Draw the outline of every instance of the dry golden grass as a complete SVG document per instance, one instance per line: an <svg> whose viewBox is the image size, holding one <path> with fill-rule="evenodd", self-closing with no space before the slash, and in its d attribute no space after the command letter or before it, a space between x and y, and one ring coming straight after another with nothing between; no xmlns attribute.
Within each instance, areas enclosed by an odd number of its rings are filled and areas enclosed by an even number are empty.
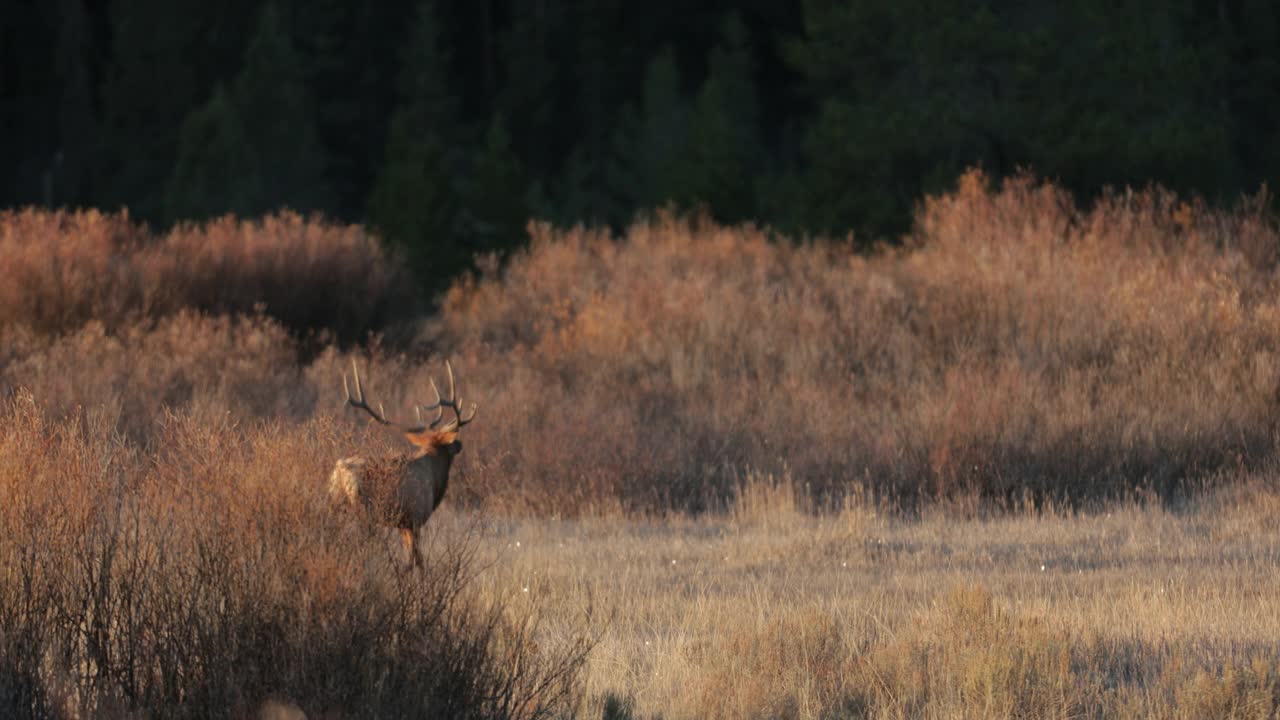
<svg viewBox="0 0 1280 720"><path fill-rule="evenodd" d="M1124 501L1096 514L1026 510L973 519L939 507L914 520L853 502L840 512L815 515L797 508L793 484L760 476L748 481L745 504L726 516L673 517L661 522L612 517L565 521L521 520L493 527L489 549L496 561L484 580L496 593L516 587L539 605L549 626L571 626L583 613L612 620L587 664L584 678L589 716L649 718L1070 718L1270 718L1280 711L1280 537L1273 528L1280 492L1270 472L1234 491L1215 494L1174 513L1154 502Z"/></svg>

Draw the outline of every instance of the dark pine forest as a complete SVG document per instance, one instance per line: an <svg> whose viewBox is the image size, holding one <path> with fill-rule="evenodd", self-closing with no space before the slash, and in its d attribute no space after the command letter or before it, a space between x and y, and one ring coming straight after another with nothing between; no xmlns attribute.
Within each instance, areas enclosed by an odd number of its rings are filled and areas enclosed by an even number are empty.
<svg viewBox="0 0 1280 720"><path fill-rule="evenodd" d="M522 241L527 218L620 225L655 206L704 211L723 222L758 221L791 233L852 233L861 240L891 238L906 228L920 194L950 186L964 168L977 165L996 178L1028 169L1086 197L1105 188L1157 184L1225 204L1280 176L1280 5L1265 0L897 2L859 0L652 2L272 0L0 0L0 207L35 205L120 209L156 227L227 214L255 216L283 206L367 225L404 248L424 278L441 279L464 268L475 253L508 249Z"/></svg>

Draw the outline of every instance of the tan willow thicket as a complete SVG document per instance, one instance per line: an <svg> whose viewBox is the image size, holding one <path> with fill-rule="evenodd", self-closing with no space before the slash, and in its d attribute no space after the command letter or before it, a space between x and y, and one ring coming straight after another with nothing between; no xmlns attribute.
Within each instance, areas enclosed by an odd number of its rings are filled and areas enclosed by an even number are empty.
<svg viewBox="0 0 1280 720"><path fill-rule="evenodd" d="M1146 503L1195 499L1219 486L1248 485L1271 508L1280 366L1279 233L1256 198L1224 213L1156 191L1110 194L1085 210L1057 187L1018 177L996 188L973 172L951 193L925 200L904 243L865 254L842 242L787 240L761 229L655 215L622 233L532 225L530 247L453 284L426 316L398 259L360 230L285 214L250 223L230 218L156 234L120 215L36 211L0 212L0 715L39 717L192 717L302 708L309 716L626 717L637 707L674 716L1050 717L1150 711L1177 717L1181 691L1215 713L1275 709L1276 665L1256 647L1232 656L1236 636L1204 617L1214 588L1236 588L1220 605L1270 631L1253 604L1276 557L1258 513L1237 524L1168 518ZM427 379L446 357L480 411L454 468L444 519L432 518L425 571L409 575L383 535L328 511L321 488L334 459L359 452L390 452L396 443L342 409L341 374L357 358L393 416L432 398ZM1148 574L1107 577L1118 607L1163 607L1169 619L1185 608L1146 588L1175 588L1184 559L1204 566L1184 611L1202 625L1161 646L1163 627L1137 627L1132 652L1102 630L1115 619L1042 576L1070 560L1079 573L1129 563ZM978 524L953 537L947 518L1040 507L1070 510L1050 520L1071 536L1050 541L1033 528ZM1077 508L1128 513L1168 545L1150 546L1135 526L1074 519ZM893 567L912 567L911 585L863 595ZM589 530L596 516L626 520L616 547ZM955 562L969 563L991 588L958 585ZM1036 570L1022 549L1060 553ZM1220 575L1227 566L1251 573L1251 585ZM548 546L516 556L517 536ZM574 575L577 559L610 574Z"/></svg>

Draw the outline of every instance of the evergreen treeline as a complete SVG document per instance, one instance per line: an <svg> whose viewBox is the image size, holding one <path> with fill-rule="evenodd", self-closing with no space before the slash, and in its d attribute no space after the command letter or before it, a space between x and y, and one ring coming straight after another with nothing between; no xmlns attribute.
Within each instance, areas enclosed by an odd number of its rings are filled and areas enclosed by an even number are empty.
<svg viewBox="0 0 1280 720"><path fill-rule="evenodd" d="M1107 185L1159 183L1223 200L1277 178L1280 160L1280 5L1263 0L1082 0L1074 3L835 0L671 2L484 0L478 2L314 0L0 0L0 206L34 204L121 207L156 225L232 212L251 216L282 205L370 225L408 248L415 265L437 277L463 267L472 253L517 243L531 214L561 222L625 222L638 210L664 204L705 208L723 222L757 219L791 231L855 232L869 238L903 229L914 201L976 163L997 177L1027 166L1085 195Z"/></svg>

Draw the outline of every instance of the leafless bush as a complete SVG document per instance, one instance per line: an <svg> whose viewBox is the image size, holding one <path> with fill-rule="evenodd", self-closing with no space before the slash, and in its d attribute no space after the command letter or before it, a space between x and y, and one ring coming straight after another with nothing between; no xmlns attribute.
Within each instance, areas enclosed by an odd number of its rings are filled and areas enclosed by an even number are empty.
<svg viewBox="0 0 1280 720"><path fill-rule="evenodd" d="M819 496L862 483L877 494L911 498L976 494L1011 501L1025 494L1073 499L1121 494L1142 486L1166 493L1217 468L1253 464L1275 452L1275 391L1280 382L1280 310L1274 253L1280 234L1252 205L1231 213L1211 212L1158 190L1110 195L1091 209L1077 209L1065 191L1021 177L991 191L980 174L969 174L954 193L925 201L907 247L862 257L839 245L773 240L757 229L694 225L669 217L635 226L621 239L586 230L559 232L536 225L530 250L449 293L439 318L440 345L452 348L500 425L475 428L491 465L479 469L488 492L528 497L540 510L563 509L596 497L619 497L640 507L696 507L729 491L736 467L794 474Z"/></svg>
<svg viewBox="0 0 1280 720"><path fill-rule="evenodd" d="M364 341L370 329L388 328L412 320L419 311L414 285L405 267L360 228L304 219L288 211L253 222L226 217L200 225L181 225L158 237L123 214L30 210L0 212L0 305L0 327L25 326L40 334L62 334L96 321L110 334L123 327L190 310L211 314L243 314L260 310L297 335L326 331L345 341Z"/></svg>
<svg viewBox="0 0 1280 720"><path fill-rule="evenodd" d="M28 394L0 406L0 584L0 707L7 717L115 716L136 712L169 717L204 717L217 707L243 717L270 699L286 699L315 717L430 716L533 719L564 710L574 699L576 673L588 645L579 639L558 648L538 647L535 619L468 591L476 540L464 534L436 537L425 574L402 573L377 535L326 511L318 486L341 433L329 422L242 427L231 421L166 415L154 452L142 452L112 432L110 418L81 412L58 424L48 423Z"/></svg>
<svg viewBox="0 0 1280 720"><path fill-rule="evenodd" d="M229 414L236 419L301 418L310 415L317 397L299 383L300 373L292 340L279 324L260 316L238 317L207 317L184 311L156 322L124 326L111 335L96 320L79 330L57 337L37 334L23 327L0 328L0 397L24 386L39 400L43 412L56 419L75 412L78 407L90 408L110 419L110 428L144 444L156 433L166 411L177 410L208 420Z"/></svg>
<svg viewBox="0 0 1280 720"><path fill-rule="evenodd" d="M1257 464L1275 455L1277 389L1280 385L1280 311L1275 252L1280 236L1255 199L1233 212L1212 211L1159 190L1108 195L1091 208L1079 208L1063 190L1022 177L994 189L973 172L951 193L925 200L906 246L861 256L839 243L796 243L751 227L728 228L666 216L638 223L623 236L534 225L530 249L454 285L422 339L452 358L487 420L473 427L455 500L484 498L496 509L567 514L602 505L642 510L711 507L733 496L734 478L745 470L795 478L811 497L836 500L851 488L908 502L937 497L981 497L1014 504L1028 496L1076 500L1121 495L1143 488L1170 495L1190 481ZM212 317L177 308L133 321L86 289L97 271L76 270L91 257L108 267L114 251L70 251L68 264L39 264L33 247L14 243L23 226L57 228L55 247L140 247L129 266L147 277L187 279L137 285L191 289L188 296L123 303L138 308L187 306L238 313L290 270L293 256L318 257L305 275L309 297L391 297L393 271L368 258L363 234L286 217L250 225L227 220L177 230L161 242L146 241L119 216L8 214L0 263L43 268L21 276L43 279L31 298L8 289L0 308L78 308L89 324L55 338L18 321L0 323L0 394L26 385L55 417L78 406L103 408L130 437L146 442L166 406L204 418L224 414L240 419L327 417L341 406L336 384L350 357L330 346L299 368L293 338L273 313ZM380 380L405 398L429 396L424 363L377 346L365 351ZM349 286L347 273L383 279L375 286ZM225 305L208 299L216 288L226 289ZM301 291L279 307L307 304Z"/></svg>

